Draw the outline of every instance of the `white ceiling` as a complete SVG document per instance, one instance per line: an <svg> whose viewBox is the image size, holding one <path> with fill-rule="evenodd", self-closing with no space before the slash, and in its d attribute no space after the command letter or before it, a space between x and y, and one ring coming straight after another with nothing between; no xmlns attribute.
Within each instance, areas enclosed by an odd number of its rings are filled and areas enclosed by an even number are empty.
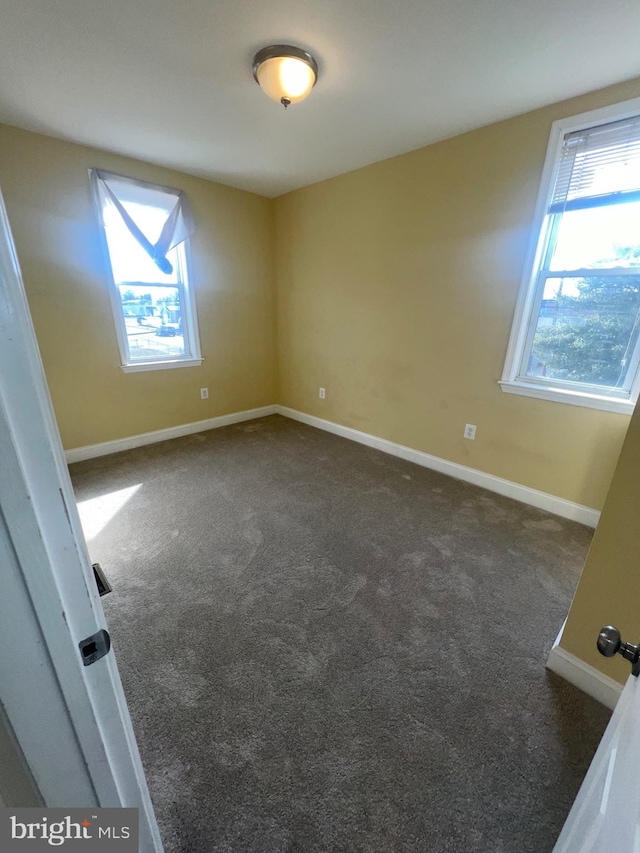
<svg viewBox="0 0 640 853"><path fill-rule="evenodd" d="M306 0L3 0L0 9L0 121L154 162L272 197L284 192L543 105L640 75L640 2L633 0ZM258 49L270 43L292 43L313 52L320 64L319 82L307 100L285 111L262 93L251 76L251 59Z"/></svg>

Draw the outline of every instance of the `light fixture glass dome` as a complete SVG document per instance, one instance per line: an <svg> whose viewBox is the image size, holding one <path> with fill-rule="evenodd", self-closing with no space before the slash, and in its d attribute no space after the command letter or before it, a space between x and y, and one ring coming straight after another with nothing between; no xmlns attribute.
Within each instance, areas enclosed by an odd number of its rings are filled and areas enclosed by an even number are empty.
<svg viewBox="0 0 640 853"><path fill-rule="evenodd" d="M267 96L287 107L305 99L317 81L318 71L317 64L311 55L299 48L286 45L275 45L263 49L256 54L253 64L253 75Z"/></svg>

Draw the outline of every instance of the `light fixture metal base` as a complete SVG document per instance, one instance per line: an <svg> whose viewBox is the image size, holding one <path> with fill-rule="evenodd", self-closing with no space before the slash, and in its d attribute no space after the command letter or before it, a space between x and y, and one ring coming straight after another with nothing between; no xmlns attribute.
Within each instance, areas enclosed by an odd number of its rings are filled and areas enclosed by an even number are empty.
<svg viewBox="0 0 640 853"><path fill-rule="evenodd" d="M303 49L290 45L271 45L263 48L255 54L252 65L253 78L258 82L257 71L261 64L270 59L281 57L292 57L303 61L310 66L314 73L314 87L318 78L318 66L316 61L312 55Z"/></svg>

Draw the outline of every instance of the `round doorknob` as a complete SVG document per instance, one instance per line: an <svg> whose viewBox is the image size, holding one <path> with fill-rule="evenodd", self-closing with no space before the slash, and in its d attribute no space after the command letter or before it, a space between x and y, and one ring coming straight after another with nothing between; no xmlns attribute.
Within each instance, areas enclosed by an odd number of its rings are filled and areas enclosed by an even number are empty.
<svg viewBox="0 0 640 853"><path fill-rule="evenodd" d="M619 630L613 626L604 626L600 631L597 642L597 647L600 653L606 657L612 657L621 650L621 635Z"/></svg>

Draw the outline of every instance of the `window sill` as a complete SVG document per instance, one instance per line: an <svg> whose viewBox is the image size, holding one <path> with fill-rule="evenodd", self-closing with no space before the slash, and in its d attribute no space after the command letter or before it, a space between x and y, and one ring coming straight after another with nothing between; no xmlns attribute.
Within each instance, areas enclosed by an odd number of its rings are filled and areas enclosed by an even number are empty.
<svg viewBox="0 0 640 853"><path fill-rule="evenodd" d="M562 389L548 386L525 383L514 381L499 381L498 383L504 392L542 399L549 401L574 405L627 415L631 415L636 404L630 400L609 397L601 395Z"/></svg>
<svg viewBox="0 0 640 853"><path fill-rule="evenodd" d="M147 362L143 362L121 365L122 372L131 373L147 371L171 369L176 368L201 366L203 358L194 358L192 359L187 359Z"/></svg>

